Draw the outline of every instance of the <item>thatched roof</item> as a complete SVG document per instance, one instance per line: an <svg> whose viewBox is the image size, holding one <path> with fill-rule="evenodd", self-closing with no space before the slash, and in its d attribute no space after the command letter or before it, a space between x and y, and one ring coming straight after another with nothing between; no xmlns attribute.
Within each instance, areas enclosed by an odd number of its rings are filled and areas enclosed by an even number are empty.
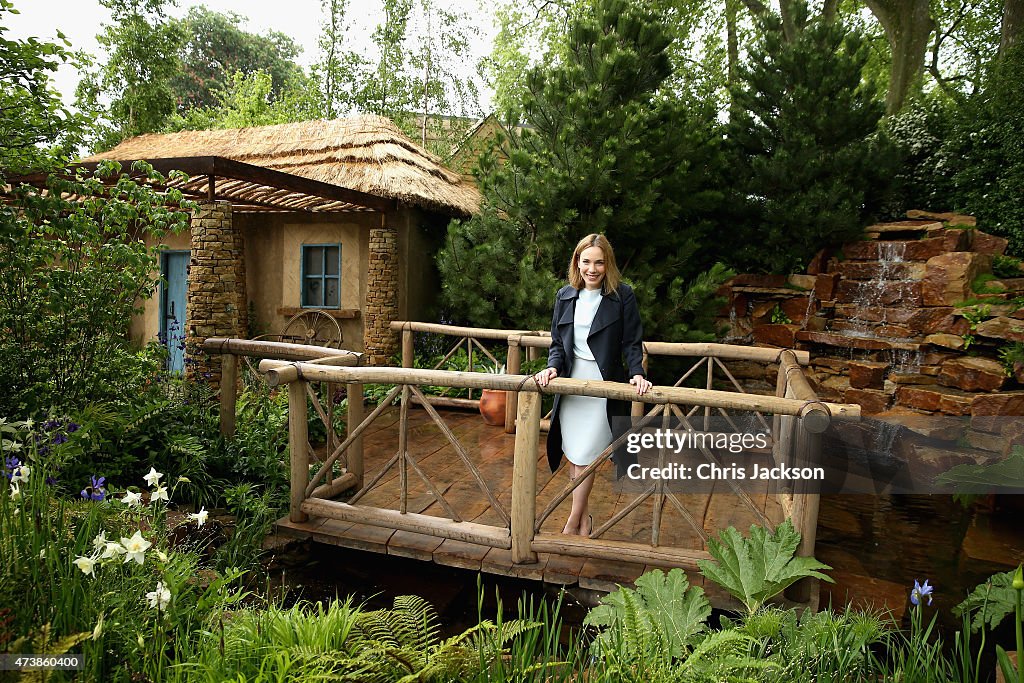
<svg viewBox="0 0 1024 683"><path fill-rule="evenodd" d="M108 159L121 161L192 157L222 157L405 203L445 214L467 215L477 212L481 195L471 182L443 166L440 159L414 143L390 120L373 114L348 119L324 120L237 129L142 135L125 141L110 151L84 159L86 163Z"/></svg>

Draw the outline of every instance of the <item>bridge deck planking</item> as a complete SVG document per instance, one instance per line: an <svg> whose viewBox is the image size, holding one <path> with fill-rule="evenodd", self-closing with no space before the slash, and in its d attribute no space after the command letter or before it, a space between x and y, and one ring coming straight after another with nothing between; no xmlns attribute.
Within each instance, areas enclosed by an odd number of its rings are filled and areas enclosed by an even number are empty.
<svg viewBox="0 0 1024 683"><path fill-rule="evenodd" d="M461 541L346 521L315 519L300 524L283 519L277 525L280 532L351 548L418 559L456 567L559 584L578 584L585 589L613 590L617 584L627 584L652 566L632 562L603 560L539 553L537 564L513 565L510 550L479 546ZM454 449L423 409L415 406L409 410L409 452L463 520L500 526L500 519ZM510 512L514 435L505 434L501 427L486 426L477 413L440 409L441 415L477 466L483 478L506 512ZM710 536L730 524L745 531L756 518L740 506L735 494L720 492L718 486L712 494L675 494ZM366 479L371 479L398 450L399 408L393 407L380 416L363 438ZM613 488L614 465L606 462L599 470L590 503L595 525L599 526L639 494ZM650 543L654 496L649 497L601 538ZM664 501L660 545L696 549L703 548L701 539L669 501ZM397 463L358 504L398 510L400 497ZM548 468L542 440L537 462L538 512L566 486L567 478L562 468L552 476ZM445 518L444 509L410 466L409 471L409 511ZM775 522L781 521L781 510L766 489L751 496L757 506ZM567 498L543 524L543 533L560 533L570 506ZM704 582L694 568L685 568L692 583L700 585ZM713 595L715 604L728 603L728 596Z"/></svg>

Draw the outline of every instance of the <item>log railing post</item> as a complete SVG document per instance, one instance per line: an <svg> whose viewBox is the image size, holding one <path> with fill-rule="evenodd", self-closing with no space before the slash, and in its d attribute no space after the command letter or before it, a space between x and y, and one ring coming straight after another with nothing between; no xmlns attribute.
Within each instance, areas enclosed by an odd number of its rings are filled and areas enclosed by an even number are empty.
<svg viewBox="0 0 1024 683"><path fill-rule="evenodd" d="M309 517L300 509L305 497L305 489L309 481L307 404L306 403L306 382L300 379L289 383L289 441L290 463L290 490L289 521L294 522L305 522Z"/></svg>
<svg viewBox="0 0 1024 683"><path fill-rule="evenodd" d="M801 535L801 543L796 552L796 556L807 557L813 556L816 542L816 531L820 502L820 494L817 489L821 483L809 482L798 482L794 490L792 522L795 528ZM813 467L818 463L822 435L807 430L800 419L796 419L797 424L794 442L795 467ZM806 603L811 599L812 579L805 578L793 585L786 593L787 597L795 602Z"/></svg>
<svg viewBox="0 0 1024 683"><path fill-rule="evenodd" d="M236 430L236 411L238 367L238 357L231 353L223 353L222 358L222 365L220 387L220 409L219 422L221 435L225 437L233 437Z"/></svg>
<svg viewBox="0 0 1024 683"><path fill-rule="evenodd" d="M401 342L402 352L402 367L409 368L414 367L414 332L407 324L402 330Z"/></svg>
<svg viewBox="0 0 1024 683"><path fill-rule="evenodd" d="M645 414L647 405L639 401L633 401L631 404L631 417L636 418L642 418ZM647 374L649 369L649 357L645 347L642 353L642 364L645 374Z"/></svg>
<svg viewBox="0 0 1024 683"><path fill-rule="evenodd" d="M506 368L506 373L512 375L520 375L522 351L519 338L518 336L512 336L507 339L508 346ZM515 423L517 412L519 392L508 391L506 399L506 409L504 430L506 434L515 432Z"/></svg>
<svg viewBox="0 0 1024 683"><path fill-rule="evenodd" d="M363 384L357 383L347 385L347 435L352 434L364 419L364 405ZM363 441L361 435L350 444L346 458L348 471L355 475L357 483L356 488L360 489L363 485L364 474Z"/></svg>
<svg viewBox="0 0 1024 683"><path fill-rule="evenodd" d="M532 548L536 515L536 484L540 418L540 394L535 392L523 392L518 405L513 467L511 516L511 549L513 563L533 563L537 561L537 557Z"/></svg>

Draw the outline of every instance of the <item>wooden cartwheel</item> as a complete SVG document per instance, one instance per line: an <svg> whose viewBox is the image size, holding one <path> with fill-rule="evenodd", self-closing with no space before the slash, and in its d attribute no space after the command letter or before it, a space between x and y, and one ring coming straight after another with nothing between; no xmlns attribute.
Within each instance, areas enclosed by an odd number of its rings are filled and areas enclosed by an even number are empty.
<svg viewBox="0 0 1024 683"><path fill-rule="evenodd" d="M343 334L339 322L330 312L319 309L308 309L295 314L285 324L280 333L261 335L251 338L255 341L270 341L300 344L340 349L343 341ZM326 387L328 421L333 424L335 385L327 382ZM244 356L246 365L251 373L258 374L258 359ZM333 430L328 429L327 442L328 453L334 449Z"/></svg>

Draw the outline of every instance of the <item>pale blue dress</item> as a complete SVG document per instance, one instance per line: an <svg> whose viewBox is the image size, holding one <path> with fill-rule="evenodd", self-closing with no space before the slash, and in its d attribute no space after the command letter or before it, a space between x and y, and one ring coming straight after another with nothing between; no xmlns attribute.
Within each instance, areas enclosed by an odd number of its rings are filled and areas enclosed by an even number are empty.
<svg viewBox="0 0 1024 683"><path fill-rule="evenodd" d="M559 417L563 450L568 460L578 466L588 466L611 444L612 436L607 415L607 399L587 396L562 395L559 405ZM602 289L592 290L582 289L579 294L574 313L572 379L603 380L600 369L587 342L593 320L602 300Z"/></svg>

